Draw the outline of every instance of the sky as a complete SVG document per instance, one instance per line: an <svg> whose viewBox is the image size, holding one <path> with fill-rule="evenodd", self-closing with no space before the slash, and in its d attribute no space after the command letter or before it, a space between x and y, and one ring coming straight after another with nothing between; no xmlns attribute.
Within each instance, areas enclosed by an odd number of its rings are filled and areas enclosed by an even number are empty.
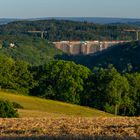
<svg viewBox="0 0 140 140"><path fill-rule="evenodd" d="M140 20L140 0L0 0L0 18L33 18L52 17L108 17L127 18L139 18Z"/></svg>

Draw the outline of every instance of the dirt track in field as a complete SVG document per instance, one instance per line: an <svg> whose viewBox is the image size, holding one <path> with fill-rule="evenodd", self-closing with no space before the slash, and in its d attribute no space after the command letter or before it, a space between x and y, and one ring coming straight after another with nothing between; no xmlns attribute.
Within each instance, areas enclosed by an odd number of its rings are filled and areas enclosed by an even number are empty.
<svg viewBox="0 0 140 140"><path fill-rule="evenodd" d="M53 118L50 117L46 118L28 118L8 119L0 119L0 137L5 136L11 137L12 136L40 136L73 136L78 137L82 136L86 137L86 136L90 137L97 136L111 136L127 138L128 137L140 139L140 117L127 118L120 117L116 118L114 117L110 118L106 117L88 118L81 118L71 117L67 118L63 117L59 117Z"/></svg>

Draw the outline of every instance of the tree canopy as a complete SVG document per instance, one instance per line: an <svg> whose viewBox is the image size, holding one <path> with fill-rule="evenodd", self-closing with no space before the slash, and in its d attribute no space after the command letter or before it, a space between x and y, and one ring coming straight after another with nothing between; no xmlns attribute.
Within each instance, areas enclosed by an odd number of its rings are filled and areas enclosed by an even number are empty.
<svg viewBox="0 0 140 140"><path fill-rule="evenodd" d="M24 61L18 60L13 60L13 59L3 55L0 55L0 83L1 89L6 89L15 90L19 92L17 93L23 94L27 94L41 97L43 98L57 100L81 105L88 106L95 108L117 115L123 115L134 116L140 115L140 100L139 102L140 96L140 73L119 73L111 64L106 68L99 67L95 67L92 71L86 67L74 63L69 61L54 61L46 62L46 64L38 66L33 66Z"/></svg>
<svg viewBox="0 0 140 140"><path fill-rule="evenodd" d="M27 93L29 92L29 88L30 89L34 86L35 82L34 82L32 73L29 71L29 67L30 67L28 63L21 60L14 61L13 59L3 55L0 55L0 87L6 89L11 89L16 90L20 92Z"/></svg>
<svg viewBox="0 0 140 140"><path fill-rule="evenodd" d="M85 67L80 65L76 65L76 64L72 62L60 61L53 61L44 66L40 67L37 73L37 76L35 76L39 79L39 83L38 87L35 88L35 92L36 90L38 94L45 96L45 98L51 98L67 102L80 104L80 95L83 90L84 90L83 85L84 87L84 81L87 79L91 72L88 68Z"/></svg>

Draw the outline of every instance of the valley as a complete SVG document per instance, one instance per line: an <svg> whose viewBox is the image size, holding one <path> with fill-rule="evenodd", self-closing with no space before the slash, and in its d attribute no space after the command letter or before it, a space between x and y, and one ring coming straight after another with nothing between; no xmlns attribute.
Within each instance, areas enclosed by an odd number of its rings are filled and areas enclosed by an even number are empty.
<svg viewBox="0 0 140 140"><path fill-rule="evenodd" d="M140 0L118 0L116 1L110 0L29 0L25 1L17 0L0 0L0 140L140 140L140 13Z"/></svg>
<svg viewBox="0 0 140 140"><path fill-rule="evenodd" d="M51 20L37 20L33 21L27 20L10 22L0 26L0 99L5 102L1 103L0 114L6 114L2 109L3 104L9 102L9 106L13 107L14 111L18 114L17 118L8 118L0 118L0 138L7 139L11 138L16 139L82 139L108 139L112 140L116 139L139 139L140 121L139 114L140 108L139 104L140 78L140 56L139 58L140 48L139 33L133 32L138 30L138 27L131 24L101 24L63 20L49 19ZM124 32L125 29L131 32Z"/></svg>

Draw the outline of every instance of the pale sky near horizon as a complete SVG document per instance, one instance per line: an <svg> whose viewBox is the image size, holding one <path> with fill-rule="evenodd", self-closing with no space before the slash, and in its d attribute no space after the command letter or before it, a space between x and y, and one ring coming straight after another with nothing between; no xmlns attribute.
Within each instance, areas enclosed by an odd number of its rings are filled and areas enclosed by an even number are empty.
<svg viewBox="0 0 140 140"><path fill-rule="evenodd" d="M139 18L140 20L140 0L0 0L0 18L25 18L54 17L108 17L127 18Z"/></svg>

